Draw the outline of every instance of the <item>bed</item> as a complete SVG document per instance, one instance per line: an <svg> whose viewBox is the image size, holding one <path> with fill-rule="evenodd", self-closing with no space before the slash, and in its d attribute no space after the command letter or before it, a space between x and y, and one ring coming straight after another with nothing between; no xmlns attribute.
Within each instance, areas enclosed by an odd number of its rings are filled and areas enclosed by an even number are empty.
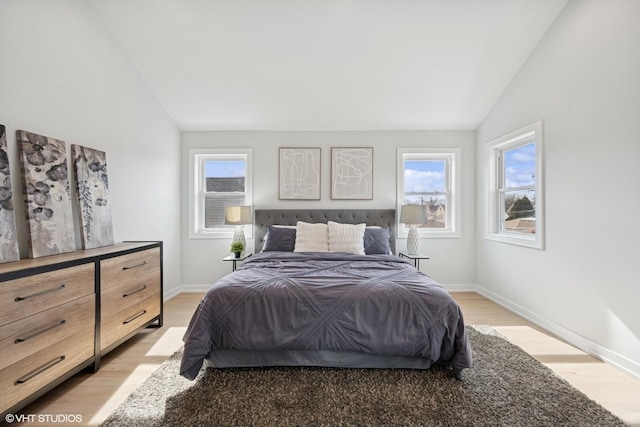
<svg viewBox="0 0 640 427"><path fill-rule="evenodd" d="M184 337L184 351L180 371L181 376L193 380L203 366L217 368L269 366L314 366L356 368L396 368L427 369L436 364L448 367L456 378L462 379L463 370L471 366L471 350L460 308L445 289L406 260L395 255L395 210L265 210L255 209L255 245L257 253L236 270L217 281L206 294L193 315Z"/></svg>

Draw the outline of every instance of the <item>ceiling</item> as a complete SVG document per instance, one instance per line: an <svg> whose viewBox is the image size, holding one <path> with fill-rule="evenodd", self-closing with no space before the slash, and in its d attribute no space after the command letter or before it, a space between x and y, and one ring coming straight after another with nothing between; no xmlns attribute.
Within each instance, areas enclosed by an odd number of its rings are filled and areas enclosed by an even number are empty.
<svg viewBox="0 0 640 427"><path fill-rule="evenodd" d="M565 5L566 0L173 0L91 0L97 11L132 63L181 130L472 130L478 127Z"/></svg>

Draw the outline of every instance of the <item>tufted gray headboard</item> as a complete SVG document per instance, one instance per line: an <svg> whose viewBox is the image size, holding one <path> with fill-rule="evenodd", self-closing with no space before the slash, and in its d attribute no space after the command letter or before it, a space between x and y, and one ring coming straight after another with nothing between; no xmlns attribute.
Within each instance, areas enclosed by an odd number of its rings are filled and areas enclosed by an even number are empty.
<svg viewBox="0 0 640 427"><path fill-rule="evenodd" d="M325 223L332 221L343 223L354 224L365 223L370 226L388 227L391 231L390 238L390 248L395 254L395 209L314 209L300 209L296 210L274 209L255 209L255 250L259 252L262 248L267 230L267 225L296 225L297 221L302 221L312 223Z"/></svg>

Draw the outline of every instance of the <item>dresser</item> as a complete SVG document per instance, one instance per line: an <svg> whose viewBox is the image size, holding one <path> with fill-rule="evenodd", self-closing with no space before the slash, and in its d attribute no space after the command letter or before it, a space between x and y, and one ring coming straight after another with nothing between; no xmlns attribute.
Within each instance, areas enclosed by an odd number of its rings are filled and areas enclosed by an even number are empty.
<svg viewBox="0 0 640 427"><path fill-rule="evenodd" d="M0 389L4 391L0 397L0 411L3 420L5 414L14 412L80 371L89 368L95 371L99 370L101 357L136 334L141 328L162 326L162 298L163 284L162 261L162 242L124 242L108 247L78 251L34 259L27 259L0 265Z"/></svg>

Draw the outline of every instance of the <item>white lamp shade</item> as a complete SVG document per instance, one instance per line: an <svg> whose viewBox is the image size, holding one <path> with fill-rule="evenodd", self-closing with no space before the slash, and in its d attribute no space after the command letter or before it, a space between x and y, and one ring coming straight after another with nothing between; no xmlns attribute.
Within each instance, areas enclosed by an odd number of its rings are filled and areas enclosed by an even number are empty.
<svg viewBox="0 0 640 427"><path fill-rule="evenodd" d="M398 221L405 224L423 224L427 223L426 206L422 205L403 205L401 208L400 220Z"/></svg>
<svg viewBox="0 0 640 427"><path fill-rule="evenodd" d="M251 206L227 206L225 212L225 224L230 225L238 225L251 224L252 220L251 215Z"/></svg>

